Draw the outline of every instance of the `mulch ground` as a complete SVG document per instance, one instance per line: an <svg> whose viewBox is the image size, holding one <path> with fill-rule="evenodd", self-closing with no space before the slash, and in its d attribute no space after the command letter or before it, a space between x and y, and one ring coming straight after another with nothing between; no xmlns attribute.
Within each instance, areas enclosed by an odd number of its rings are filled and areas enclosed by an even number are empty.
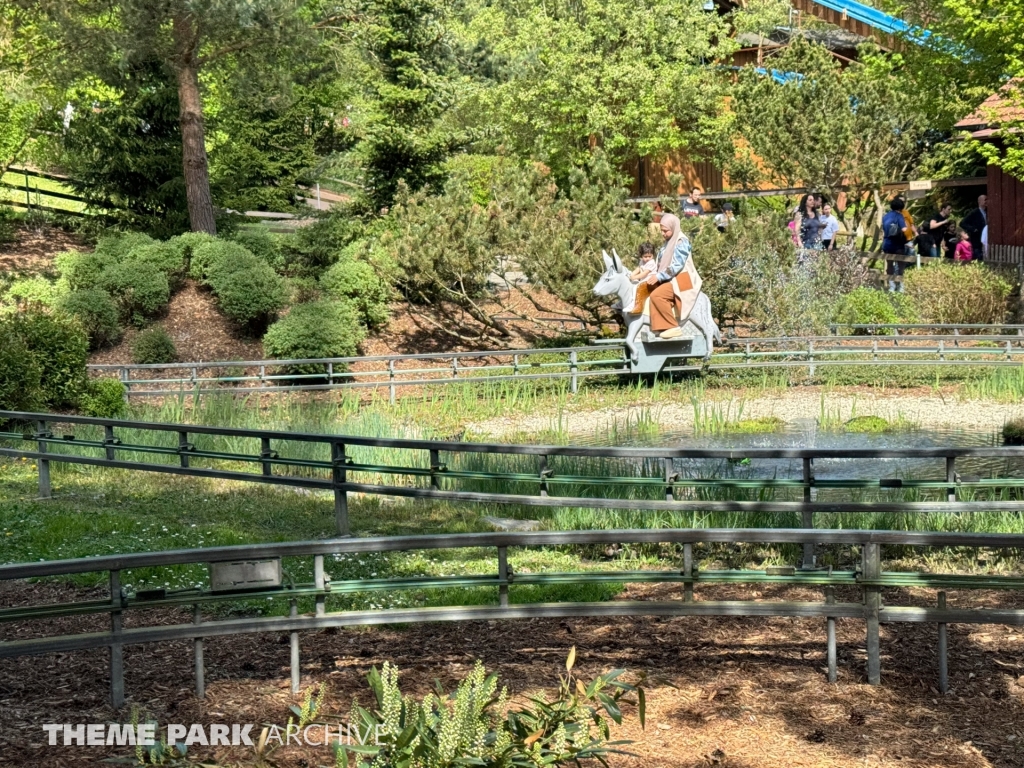
<svg viewBox="0 0 1024 768"><path fill-rule="evenodd" d="M50 273L53 268L53 259L56 254L69 250L85 250L80 237L56 228L44 227L39 229L23 228L18 230L15 241L0 244L0 274L9 273L21 276L31 276Z"/></svg>
<svg viewBox="0 0 1024 768"><path fill-rule="evenodd" d="M825 623L817 619L678 618L586 619L422 625L302 634L302 688L327 681L327 711L344 722L353 697L368 705L367 671L388 659L400 666L404 691L424 695L438 680L450 690L479 658L517 695L553 688L570 647L578 647L577 673L585 679L616 667L650 675L647 730L640 730L634 707L625 707L626 722L612 737L632 739L635 757L616 757L613 766L646 768L714 766L740 768L883 766L1006 768L1024 767L1024 633L1020 628L956 625L950 627L951 694L940 696L936 690L936 628L932 625L883 625L882 686L864 684L864 623L853 619L838 621L839 683L825 682ZM195 699L189 643L125 648L127 696L161 723L225 723L284 724L301 697L290 694L287 635L266 635L206 640L207 697ZM93 766L106 756L131 754L129 749L46 747L42 723L128 722L128 714L108 707L106 650L10 660L0 665L0 766ZM696 599L821 599L817 591L793 588L699 587ZM2 605L83 597L85 591L51 585L14 584L0 600ZM327 749L289 746L272 752L269 765L308 768L334 763ZM258 765L251 748L193 748L189 755L230 765ZM990 593L950 593L950 605L1024 607L1024 598ZM674 599L678 586L631 586L620 599ZM103 618L49 621L45 633L102 628ZM890 604L935 604L927 592L886 594ZM181 611L145 620L178 623L191 618ZM8 626L2 629L4 639L28 636L26 627Z"/></svg>

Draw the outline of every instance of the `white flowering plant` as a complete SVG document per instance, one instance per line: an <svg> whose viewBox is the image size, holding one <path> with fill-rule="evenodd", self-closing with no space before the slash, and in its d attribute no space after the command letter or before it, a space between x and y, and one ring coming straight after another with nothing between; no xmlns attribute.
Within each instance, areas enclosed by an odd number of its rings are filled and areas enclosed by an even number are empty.
<svg viewBox="0 0 1024 768"><path fill-rule="evenodd" d="M478 662L453 693L447 694L440 687L420 701L400 693L398 668L389 663L371 671L368 680L377 702L371 711L354 703L350 721L366 732L376 734L374 745L334 744L338 768L447 768L455 766L483 766L487 768L534 768L575 764L592 759L606 766L609 754L630 754L621 749L629 741L610 741L611 723L622 724L622 704L636 705L642 728L645 724L644 674L633 684L621 680L626 670L617 669L598 676L587 685L572 674L576 654L574 646L566 659L566 675L560 676L558 692L554 697L532 696L524 707L512 706L507 688L498 689L498 678Z"/></svg>

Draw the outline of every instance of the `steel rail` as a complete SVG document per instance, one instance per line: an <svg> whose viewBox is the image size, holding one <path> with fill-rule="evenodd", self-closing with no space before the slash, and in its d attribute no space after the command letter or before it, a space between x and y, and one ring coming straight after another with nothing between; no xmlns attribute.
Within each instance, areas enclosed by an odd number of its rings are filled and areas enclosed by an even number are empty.
<svg viewBox="0 0 1024 768"><path fill-rule="evenodd" d="M910 586L1020 590L1024 584L1022 578L881 572L881 545L1024 549L1024 535L815 529L633 529L602 531L505 532L308 541L127 554L0 566L0 580L64 576L96 571L109 573L111 599L67 604L48 604L4 610L2 619L22 623L60 616L111 613L111 630L0 641L0 659L108 647L111 657L111 695L114 706L124 705L124 645L187 640L202 643L204 638L271 632L299 633L341 627L449 621L511 620L533 618L649 616L701 616L788 617L865 619L867 630L867 681L880 683L879 623L888 622L978 623L1024 626L1024 610L947 608L941 591L938 608L880 605L880 589ZM679 600L509 604L509 589L521 584L602 583L631 580L683 584L687 591L700 584L769 582L784 585L846 586L863 590L864 602L730 600L694 601L689 591ZM137 596L129 603L121 587L121 570L256 559L315 556L316 584L270 591L223 593L208 591L157 597L155 604ZM682 570L512 574L506 565L509 547L580 546L606 543L682 543L686 560ZM700 572L691 565L692 544L721 542L802 543L809 539L821 544L859 546L862 564L856 572L790 571L778 574L745 570ZM415 551L434 549L496 549L498 572L471 576L357 580L341 581L336 592L324 570L324 556L350 553ZM484 587L498 590L499 605L426 607L380 610L326 611L325 601L335 595L391 587L429 588ZM199 605L210 600L251 599L255 596L288 600L293 608L290 616L202 620ZM121 614L128 608L178 609L193 603L194 622L123 627ZM297 598L316 599L316 612L296 616ZM205 671L201 654L196 654L196 694L202 696ZM298 687L298 654L292 653L293 691ZM828 633L829 659L834 659L834 633ZM834 680L835 662L829 661L829 676Z"/></svg>
<svg viewBox="0 0 1024 768"><path fill-rule="evenodd" d="M391 401L396 401L398 388L471 383L495 383L567 380L574 394L581 380L631 373L622 341L593 346L410 355L311 359L201 362L165 364L89 366L94 376L116 372L126 389L126 397L197 396L224 393L226 388L245 393L388 388ZM672 364L670 357L662 373L807 368L812 372L819 366L892 366L1005 367L1024 363L1024 335L987 335L931 334L910 336L827 336L788 338L744 338L728 340L709 361L684 365ZM316 365L324 370L313 373L289 371L289 367ZM439 362L433 367L400 367L415 362ZM160 376L155 374L188 370L189 376ZM531 357L560 355L565 359L533 361ZM351 365L380 364L368 370L350 370ZM500 363L459 365L459 361L477 363L492 358ZM242 374L216 375L216 371L230 371L242 368ZM616 351L619 356L586 358ZM919 346L924 341L936 342L937 346ZM138 379L132 375L148 373L152 375ZM258 374L245 371L258 366Z"/></svg>

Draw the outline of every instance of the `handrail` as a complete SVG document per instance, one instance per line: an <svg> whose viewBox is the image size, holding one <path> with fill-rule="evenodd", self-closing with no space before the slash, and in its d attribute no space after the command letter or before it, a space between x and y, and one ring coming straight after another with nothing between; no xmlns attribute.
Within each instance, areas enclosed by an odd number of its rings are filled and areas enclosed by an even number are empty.
<svg viewBox="0 0 1024 768"><path fill-rule="evenodd" d="M938 609L880 604L882 587L919 586L1021 590L1021 578L946 574L883 573L881 546L946 547L983 547L989 549L1024 549L1024 535L882 531L874 530L835 531L815 529L635 529L627 530L452 534L276 543L118 555L0 566L0 580L108 572L110 599L24 606L0 611L0 620L22 622L61 616L110 613L110 632L84 632L0 642L0 658L107 647L111 657L111 699L115 707L124 706L124 645L187 639L194 642L196 696L204 696L203 638L282 631L291 632L293 693L299 686L299 632L335 627L439 621L579 616L781 616L826 618L828 625L828 677L834 683L837 671L834 625L835 618L863 619L866 623L868 682L880 683L879 623L884 622L957 622L1024 625L1024 609L948 609L941 591ZM307 557L313 556L314 584L225 593L200 588L152 595L126 594L121 585L121 570L231 561ZM682 568L633 571L588 570L565 573L515 573L508 561L508 548L596 545L611 543L682 544ZM441 549L496 549L496 571L466 576L333 581L327 571L326 555ZM700 543L807 543L860 547L860 567L855 571L786 568L776 572L750 570L704 571L695 563L693 545ZM519 584L593 584L614 582L682 583L682 600L576 602L511 605L508 592ZM327 611L332 594L388 589L468 587L497 589L497 605L367 610ZM694 586L721 583L761 583L824 587L825 601L694 600ZM238 619L204 619L200 606L211 601L250 599L254 596L289 601L291 617L250 617ZM121 625L123 612L135 608L170 608L193 604L192 624L146 624L140 619L128 630ZM836 586L861 588L863 601L836 603L831 590ZM299 597L316 601L315 613L298 616L296 608ZM940 643L939 688L947 689L945 646Z"/></svg>
<svg viewBox="0 0 1024 768"><path fill-rule="evenodd" d="M623 340L603 340L591 346L305 359L192 362L160 364L109 364L88 366L95 376L116 372L126 389L126 397L150 397L189 394L196 396L220 392L219 387L234 386L247 393L326 390L360 388L388 389L390 402L396 402L398 388L446 385L468 381L478 383L567 380L571 393L576 393L582 380L630 373ZM725 340L708 362L663 368L663 372L704 370L709 372L751 369L807 367L812 373L819 366L881 365L1002 366L1021 364L1024 354L1024 326L891 324L849 326L876 332L873 336L746 337ZM953 328L953 334L882 335L881 331L908 328ZM958 331L987 328L1017 329L1017 335L992 334L962 335ZM318 366L319 372L303 373L292 370L299 366Z"/></svg>
<svg viewBox="0 0 1024 768"><path fill-rule="evenodd" d="M840 501L816 495L830 489L874 490L884 493L904 489L936 497L917 501L883 501L885 510L904 513L1005 511L1024 512L1024 501L961 500L957 492L970 490L984 493L1024 487L1024 478L964 478L956 473L956 460L968 457L1024 458L1024 447L949 447L916 449L715 449L530 445L355 436L136 421L42 413L0 411L0 419L33 425L33 430L0 432L0 455L36 461L40 498L51 496L50 467L52 462L327 490L333 493L337 534L349 534L348 493L356 493L468 503L638 511L798 513L809 528L816 513L878 512L879 501ZM938 459L944 462L941 480L886 478L825 479L813 476L816 459L877 459L882 458ZM804 469L800 479L725 479L699 476L700 469L683 471L675 462L688 459L761 460L801 460ZM251 453L194 444L195 436L246 438L254 442ZM103 427L103 440L52 434L54 424ZM122 442L125 430L175 434L174 446L152 442ZM277 449L294 444L322 444L330 460L302 455L282 456ZM488 463L490 456L534 457L536 468ZM547 461L556 457L597 460L557 472ZM769 500L747 501L746 492L759 489L783 495ZM727 492L726 498L702 499L702 488ZM364 449L398 449L401 457L380 456ZM481 491L476 483L494 483L502 492ZM608 466L607 460L627 460L627 464ZM813 547L808 543L805 556L810 563ZM783 498L802 491L802 500Z"/></svg>

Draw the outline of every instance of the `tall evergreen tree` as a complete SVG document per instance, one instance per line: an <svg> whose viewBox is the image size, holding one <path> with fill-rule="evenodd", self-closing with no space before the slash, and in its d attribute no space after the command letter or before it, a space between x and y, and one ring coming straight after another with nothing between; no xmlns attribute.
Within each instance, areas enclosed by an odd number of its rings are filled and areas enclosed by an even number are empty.
<svg viewBox="0 0 1024 768"><path fill-rule="evenodd" d="M311 25L312 11L299 0L80 0L71 4L65 0L15 0L25 9L36 13L52 39L57 40L52 61L55 76L68 84L93 76L102 81L111 70L130 68L142 60L158 61L173 82L177 92L182 167L191 229L214 233L216 228L209 178L201 75L215 64L231 57L242 67L247 63L240 60L265 48L282 44Z"/></svg>

